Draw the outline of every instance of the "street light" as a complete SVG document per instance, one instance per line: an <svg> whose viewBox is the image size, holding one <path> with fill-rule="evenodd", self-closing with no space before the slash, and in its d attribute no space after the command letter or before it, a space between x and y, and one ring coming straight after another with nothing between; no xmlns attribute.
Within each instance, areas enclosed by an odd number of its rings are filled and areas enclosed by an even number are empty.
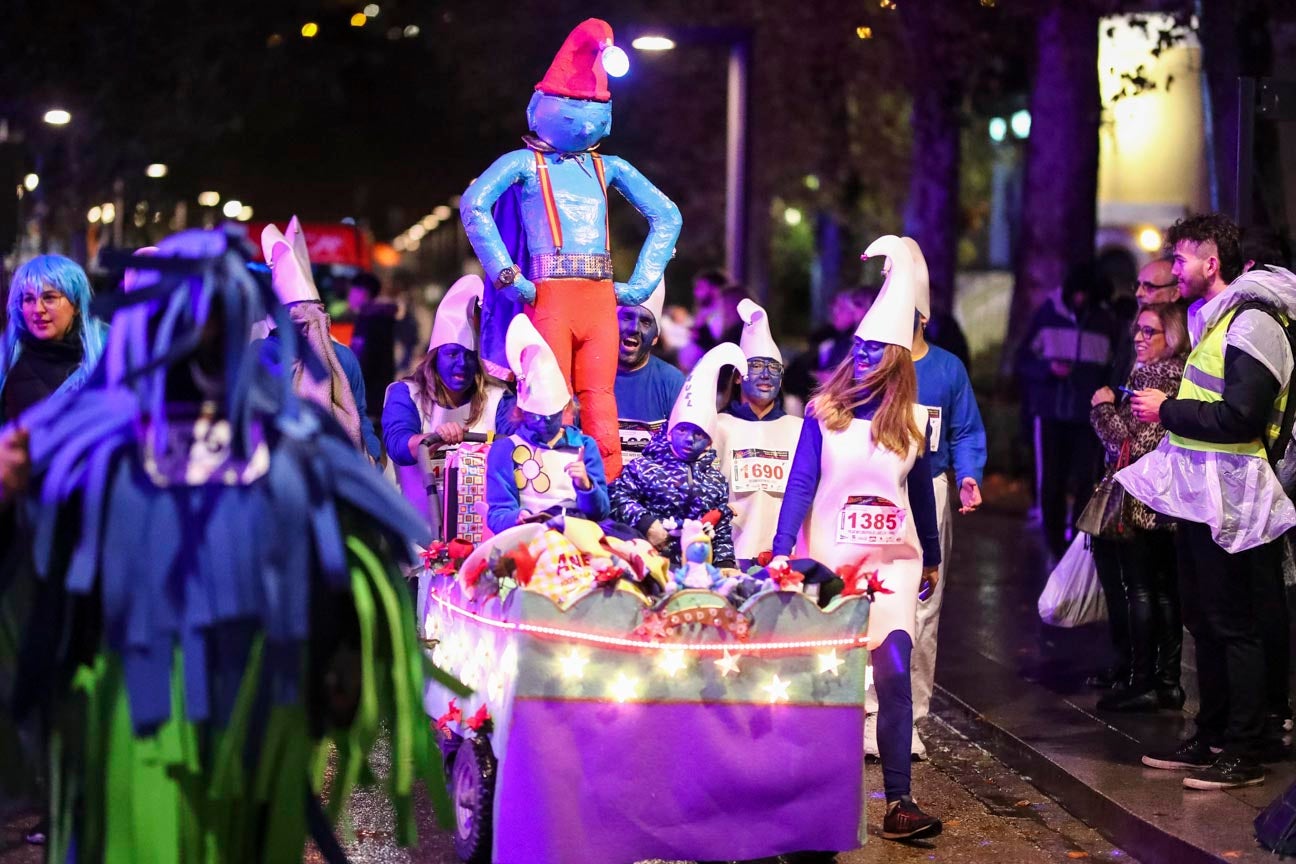
<svg viewBox="0 0 1296 864"><path fill-rule="evenodd" d="M747 205L749 134L749 70L751 50L751 31L746 28L702 27L671 28L666 32L642 33L631 41L632 47L640 51L659 52L671 50L678 44L720 44L728 47L728 69L726 107L726 203L725 226L726 267L730 276L740 283L746 281Z"/></svg>
<svg viewBox="0 0 1296 864"><path fill-rule="evenodd" d="M218 192L214 191L203 191L197 197L197 201L200 206L209 207L216 207L220 202L220 196Z"/></svg>
<svg viewBox="0 0 1296 864"><path fill-rule="evenodd" d="M145 172L149 178L159 179L167 176L169 170L167 165L162 163L152 163L147 166Z"/></svg>
<svg viewBox="0 0 1296 864"><path fill-rule="evenodd" d="M242 211L243 203L236 199L230 199L223 204L222 212L227 218L236 219Z"/></svg>
<svg viewBox="0 0 1296 864"><path fill-rule="evenodd" d="M39 176L35 173L27 173L23 179L23 187L29 192L33 191L38 187L40 180Z"/></svg>
<svg viewBox="0 0 1296 864"><path fill-rule="evenodd" d="M71 116L69 112L63 109L50 109L44 114L43 118L44 122L50 125L59 126L67 125L71 121Z"/></svg>

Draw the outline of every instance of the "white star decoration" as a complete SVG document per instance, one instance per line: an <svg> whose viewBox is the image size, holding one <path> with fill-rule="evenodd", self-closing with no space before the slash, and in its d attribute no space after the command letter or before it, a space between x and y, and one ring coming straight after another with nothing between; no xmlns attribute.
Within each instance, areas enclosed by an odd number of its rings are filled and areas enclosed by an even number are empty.
<svg viewBox="0 0 1296 864"><path fill-rule="evenodd" d="M839 668L845 664L845 659L838 657L835 648L829 651L818 655L818 670L820 674L832 674L834 677L839 676Z"/></svg>
<svg viewBox="0 0 1296 864"><path fill-rule="evenodd" d="M638 687L638 683L634 680L629 678L623 673L618 673L617 677L610 689L611 696L619 703L623 703L635 697Z"/></svg>
<svg viewBox="0 0 1296 864"><path fill-rule="evenodd" d="M687 667L687 659L683 650L677 649L669 649L661 652L657 662L658 669L667 676L672 678Z"/></svg>
<svg viewBox="0 0 1296 864"><path fill-rule="evenodd" d="M727 677L731 674L735 675L739 674L739 663L740 655L731 655L727 649L723 652L723 656L713 661L723 677Z"/></svg>
<svg viewBox="0 0 1296 864"><path fill-rule="evenodd" d="M778 675L774 675L770 682L762 688L769 696L770 703L785 702L789 700L789 690L791 682L780 679Z"/></svg>
<svg viewBox="0 0 1296 864"><path fill-rule="evenodd" d="M572 648L567 654L559 658L562 677L568 680L580 680L583 676L585 667L588 662L588 657L578 649Z"/></svg>

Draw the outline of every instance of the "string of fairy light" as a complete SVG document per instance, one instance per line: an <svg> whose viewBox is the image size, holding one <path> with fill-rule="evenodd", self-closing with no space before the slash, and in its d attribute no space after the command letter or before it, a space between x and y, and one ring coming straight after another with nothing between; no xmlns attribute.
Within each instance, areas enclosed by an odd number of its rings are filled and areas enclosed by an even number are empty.
<svg viewBox="0 0 1296 864"><path fill-rule="evenodd" d="M553 673L570 687L586 682L593 651L600 647L653 655L652 670L664 680L703 674L706 662L712 664L721 679L738 679L743 673L742 660L750 658L813 654L816 674L824 678L839 678L847 661L842 653L868 646L865 635L818 639L751 641L738 644L699 642L652 642L524 622L505 621L480 615L450 601L434 591L428 594L438 609L429 608L424 636L432 646L432 661L460 676L467 686L482 688L489 699L497 702L503 697L506 685L517 675L517 646L510 641L499 658L494 657L495 636L521 633L557 639L568 646L554 658ZM617 703L631 702L643 696L648 682L633 670L620 669L602 683L604 696ZM771 704L791 702L794 680L775 672L753 687ZM469 624L480 625L476 634ZM463 626L452 626L456 620Z"/></svg>

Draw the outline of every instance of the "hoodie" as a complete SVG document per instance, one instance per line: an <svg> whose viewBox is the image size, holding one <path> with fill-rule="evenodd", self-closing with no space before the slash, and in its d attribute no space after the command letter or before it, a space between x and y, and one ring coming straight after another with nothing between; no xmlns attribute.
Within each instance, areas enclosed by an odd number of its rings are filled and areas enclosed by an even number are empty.
<svg viewBox="0 0 1296 864"><path fill-rule="evenodd" d="M1077 314L1063 301L1060 291L1055 293L1035 311L1027 333L1018 350L1016 361L1017 376L1023 387L1024 409L1027 414L1049 420L1086 423L1093 392L1107 383L1116 328L1115 322L1104 308L1091 303ZM1054 361L1067 364L1070 372L1062 378L1054 374L1049 366Z"/></svg>
<svg viewBox="0 0 1296 864"><path fill-rule="evenodd" d="M632 526L644 534L654 521L673 519L682 525L684 519L699 519L710 510L720 511L721 517L715 528L713 550L716 567L735 566L732 530L733 512L728 505L729 487L726 478L715 466L716 452L710 448L692 463L681 460L673 453L664 428L653 435L640 458L628 463L609 489L614 519ZM676 567L681 562L678 538L672 537L663 552Z"/></svg>
<svg viewBox="0 0 1296 864"><path fill-rule="evenodd" d="M1165 438L1156 449L1116 475L1117 481L1135 498L1162 514L1211 526L1214 539L1226 551L1233 554L1271 542L1296 525L1296 509L1283 490L1267 459L1250 455L1186 449ZM1185 438L1212 443L1240 443L1264 438L1275 400L1290 382L1294 361L1286 333L1269 314L1259 310L1246 310L1234 317L1225 336L1223 397L1215 403L1169 397L1161 406L1161 423L1168 431ZM1199 301L1189 309L1189 328L1194 345L1236 307L1250 301L1262 302L1291 318L1296 318L1296 276L1284 268L1259 268L1244 274L1211 301Z"/></svg>

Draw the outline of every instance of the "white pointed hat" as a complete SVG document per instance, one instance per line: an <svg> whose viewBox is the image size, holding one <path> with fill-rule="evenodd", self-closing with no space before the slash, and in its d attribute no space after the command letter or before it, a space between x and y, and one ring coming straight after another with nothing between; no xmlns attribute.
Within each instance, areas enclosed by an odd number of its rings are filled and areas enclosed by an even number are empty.
<svg viewBox="0 0 1296 864"><path fill-rule="evenodd" d="M885 235L872 242L861 257L865 259L880 256L887 257L886 278L877 298L856 329L855 336L863 340L896 345L912 351L914 316L916 310L914 268L911 253L901 238L894 235Z"/></svg>
<svg viewBox="0 0 1296 864"><path fill-rule="evenodd" d="M727 365L735 366L743 376L747 371L746 357L739 346L731 342L724 342L710 349L697 363L686 380L671 412L668 423L668 432L684 421L696 425L714 438L717 413L717 388L720 370Z"/></svg>
<svg viewBox="0 0 1296 864"><path fill-rule="evenodd" d="M931 316L929 274L925 258L918 244L913 238L906 236L901 238L910 252L914 266L915 294L915 306L922 317L929 320Z"/></svg>
<svg viewBox="0 0 1296 864"><path fill-rule="evenodd" d="M268 224L263 230L261 237L262 250L267 264L271 267L273 288L281 303L285 305L305 301L320 301L320 296L311 273L309 256L304 233L296 216L292 216L286 235L273 224Z"/></svg>
<svg viewBox="0 0 1296 864"><path fill-rule="evenodd" d="M766 310L750 299L744 298L737 307L737 312L744 323L740 339L741 348L746 358L767 357L772 358L781 363L783 359L780 350L771 335Z"/></svg>
<svg viewBox="0 0 1296 864"><path fill-rule="evenodd" d="M484 291L484 283L480 276L469 274L460 278L448 289L437 307L428 350L432 351L442 345L453 343L473 351L477 350L477 339L473 324L473 312L476 305L481 303Z"/></svg>
<svg viewBox="0 0 1296 864"><path fill-rule="evenodd" d="M506 334L506 352L508 363L517 380L517 404L525 412L549 417L564 410L571 398L570 391L552 350L525 314L518 314L511 321Z"/></svg>
<svg viewBox="0 0 1296 864"><path fill-rule="evenodd" d="M666 286L664 278L663 278L646 301L640 305L651 312L659 328L660 328L663 313L666 290Z"/></svg>

